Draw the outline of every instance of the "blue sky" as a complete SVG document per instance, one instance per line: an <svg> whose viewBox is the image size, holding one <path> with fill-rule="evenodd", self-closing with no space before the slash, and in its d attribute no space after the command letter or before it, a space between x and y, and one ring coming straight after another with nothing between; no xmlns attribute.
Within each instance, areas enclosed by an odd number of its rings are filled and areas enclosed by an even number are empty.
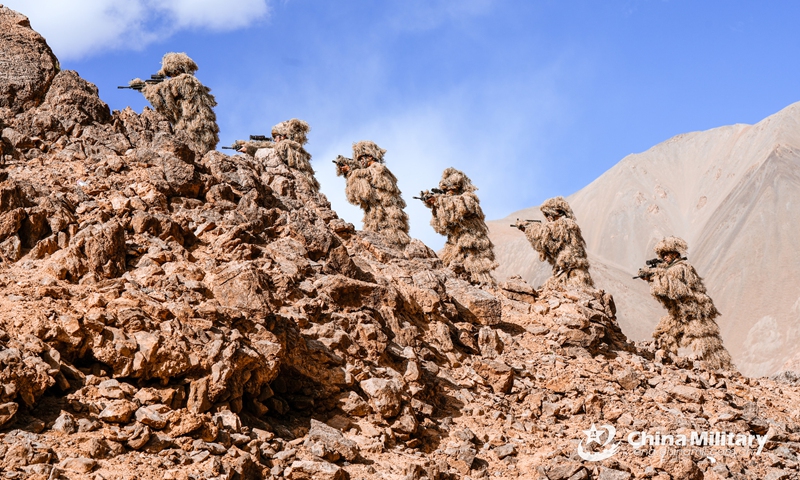
<svg viewBox="0 0 800 480"><path fill-rule="evenodd" d="M737 123L754 123L800 99L800 28L800 2L652 0L516 1L463 0L459 1L197 0L72 0L3 0L4 4L29 16L34 28L44 35L66 69L73 69L99 87L101 97L115 110L130 105L139 112L147 103L139 93L115 89L132 78L157 72L164 52L185 51L201 66L197 76L215 93L223 146L251 134L267 134L274 123L294 117L308 121L312 127L308 144L322 188L342 218L359 225L361 212L344 201L344 180L335 176L330 160L340 153L349 155L352 142L369 138L388 150L386 161L399 180L412 222L412 234L437 249L445 241L428 227L430 212L410 196L437 183L443 169L450 166L464 170L477 186L487 218L499 218L553 196L573 194L629 154L641 152L677 134Z"/></svg>

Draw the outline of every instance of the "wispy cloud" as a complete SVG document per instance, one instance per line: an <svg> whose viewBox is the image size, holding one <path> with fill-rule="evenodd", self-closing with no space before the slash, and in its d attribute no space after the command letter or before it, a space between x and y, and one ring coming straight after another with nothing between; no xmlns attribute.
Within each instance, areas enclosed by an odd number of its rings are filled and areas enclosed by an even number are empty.
<svg viewBox="0 0 800 480"><path fill-rule="evenodd" d="M173 0L169 1L149 0L71 0L3 0L6 6L21 12L30 18L33 28L44 36L58 57L62 59L77 59L110 50L124 48L138 50L159 39L185 29L208 29L214 31L226 31L245 27L269 15L268 0Z"/></svg>
<svg viewBox="0 0 800 480"><path fill-rule="evenodd" d="M448 0L408 0L387 6L395 11L389 14L390 20L389 25L394 29L400 31L423 31L433 29L447 22L456 22L460 20L483 15L490 11L494 5L492 0L462 0L455 2Z"/></svg>

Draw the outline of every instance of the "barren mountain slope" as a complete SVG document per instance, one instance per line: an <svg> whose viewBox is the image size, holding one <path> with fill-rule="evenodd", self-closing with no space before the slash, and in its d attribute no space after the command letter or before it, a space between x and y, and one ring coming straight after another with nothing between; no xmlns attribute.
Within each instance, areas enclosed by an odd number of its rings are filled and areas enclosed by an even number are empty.
<svg viewBox="0 0 800 480"><path fill-rule="evenodd" d="M739 368L748 375L767 375L775 372L798 351L800 313L796 306L800 296L800 239L797 226L800 207L800 104L794 104L755 125L736 125L677 136L643 153L630 155L585 188L567 198L577 216L595 266L594 271L598 285L612 293L617 302L621 327L634 339L646 339L663 311L649 295L646 284L629 278L652 254L652 246L664 235L679 235L689 242L689 258L701 274L722 315L719 321L726 344ZM547 267L537 262L521 234L508 228L511 219L538 215L537 209L533 208L511 214L507 219L491 222L490 228L499 254L502 277L519 273L536 284Z"/></svg>
<svg viewBox="0 0 800 480"><path fill-rule="evenodd" d="M797 478L800 447L800 379L792 375L755 380L730 371L710 371L703 362L668 355L646 343L632 345L617 326L612 296L594 288L534 289L519 277L495 287L473 286L445 267L430 249L415 239L403 251L386 244L381 234L358 231L338 217L309 178L267 147L252 155L195 154L186 135L153 110L110 112L96 88L73 71L33 68L50 50L22 15L0 6L0 52L16 52L2 59L15 75L0 76L0 117L6 162L0 170L0 474L7 479L175 480L302 479L439 480L504 478L572 480ZM624 439L666 432L687 433L729 432L760 443L679 449L661 445L643 448ZM588 440L594 425L621 435L611 454Z"/></svg>

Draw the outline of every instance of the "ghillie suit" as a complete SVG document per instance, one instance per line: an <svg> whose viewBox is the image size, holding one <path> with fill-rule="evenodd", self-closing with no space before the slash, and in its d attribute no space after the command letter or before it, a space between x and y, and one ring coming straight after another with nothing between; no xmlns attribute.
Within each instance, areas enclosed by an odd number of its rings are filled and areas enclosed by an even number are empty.
<svg viewBox="0 0 800 480"><path fill-rule="evenodd" d="M441 255L443 263L457 270L464 268L472 283L495 284L495 280L491 273L498 265L495 259L493 248L478 197L474 192L477 188L464 173L451 167L444 170L438 188L446 193L432 195L428 192L421 192L425 205L431 208L433 216L430 224L436 232L448 236Z"/></svg>
<svg viewBox="0 0 800 480"><path fill-rule="evenodd" d="M292 170L299 171L298 184L303 184L308 191L315 194L319 192L319 184L315 177L315 173L311 165L311 156L303 147L307 140L307 136L310 126L304 121L297 119L292 119L275 125L272 130L273 138L277 141L273 144L273 149L282 162Z"/></svg>
<svg viewBox="0 0 800 480"><path fill-rule="evenodd" d="M670 253L676 254L671 262L664 262L655 267L641 270L643 274L650 283L651 295L659 301L668 311L668 315L661 319L653 334L657 346L675 354L679 354L679 349L689 349L696 358L704 361L711 369L734 369L731 358L723 344L715 318L720 314L712 300L707 294L704 284L692 265L682 258L688 247L685 241L677 237L666 237L655 246L655 252L662 260Z"/></svg>
<svg viewBox="0 0 800 480"><path fill-rule="evenodd" d="M195 62L184 53L167 53L162 60L162 67L158 74L171 77L159 83L147 83L141 91L156 111L166 116L175 131L184 131L188 133L191 141L190 146L199 156L217 148L219 130L213 109L217 104L209 88L204 86L193 74L198 68ZM139 79L132 80L130 85L146 83Z"/></svg>
<svg viewBox="0 0 800 480"><path fill-rule="evenodd" d="M539 252L541 261L547 261L553 266L553 275L545 282L545 287L571 286L580 287L594 287L593 281L589 273L589 264L586 252L585 242L572 210L563 197L555 197L544 202L540 208L547 218L548 222L538 223L518 223L518 227L524 231L527 238L535 250Z"/></svg>
<svg viewBox="0 0 800 480"><path fill-rule="evenodd" d="M408 216L404 211L406 204L397 185L397 179L386 166L383 158L386 151L370 141L361 141L353 144L353 159L347 172L337 169L337 175L346 175L346 197L351 204L360 206L364 212L363 223L364 230L379 233L391 244L402 249L410 242Z"/></svg>

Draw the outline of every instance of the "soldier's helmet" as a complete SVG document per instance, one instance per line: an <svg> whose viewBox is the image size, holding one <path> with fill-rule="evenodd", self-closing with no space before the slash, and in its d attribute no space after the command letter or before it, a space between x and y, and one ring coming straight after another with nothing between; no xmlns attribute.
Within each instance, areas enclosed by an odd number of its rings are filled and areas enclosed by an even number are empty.
<svg viewBox="0 0 800 480"><path fill-rule="evenodd" d="M197 64L185 53L170 52L164 55L162 59L162 67L157 74L172 77L182 74L194 74L198 69Z"/></svg>
<svg viewBox="0 0 800 480"><path fill-rule="evenodd" d="M307 143L307 134L310 130L310 127L307 122L295 118L290 120L281 122L273 127L271 132L274 138L277 135L283 135L288 139L299 143L303 145Z"/></svg>
<svg viewBox="0 0 800 480"><path fill-rule="evenodd" d="M384 164L384 155L387 151L379 147L378 145L371 141L360 141L353 144L352 151L353 149L353 159L358 160L361 156L368 155L373 157L377 161Z"/></svg>
<svg viewBox="0 0 800 480"><path fill-rule="evenodd" d="M688 246L685 240L675 236L670 236L664 238L655 245L654 250L657 256L662 257L668 253L672 252L677 253L682 256L684 256L688 250Z"/></svg>
<svg viewBox="0 0 800 480"><path fill-rule="evenodd" d="M439 183L439 188L445 190L454 190L459 193L472 192L478 189L474 186L469 178L463 172L452 167L449 167L443 171L442 177Z"/></svg>
<svg viewBox="0 0 800 480"><path fill-rule="evenodd" d="M559 196L547 200L540 206L540 210L546 215L557 216L562 216L574 220L575 218L573 211L569 205L563 197Z"/></svg>

